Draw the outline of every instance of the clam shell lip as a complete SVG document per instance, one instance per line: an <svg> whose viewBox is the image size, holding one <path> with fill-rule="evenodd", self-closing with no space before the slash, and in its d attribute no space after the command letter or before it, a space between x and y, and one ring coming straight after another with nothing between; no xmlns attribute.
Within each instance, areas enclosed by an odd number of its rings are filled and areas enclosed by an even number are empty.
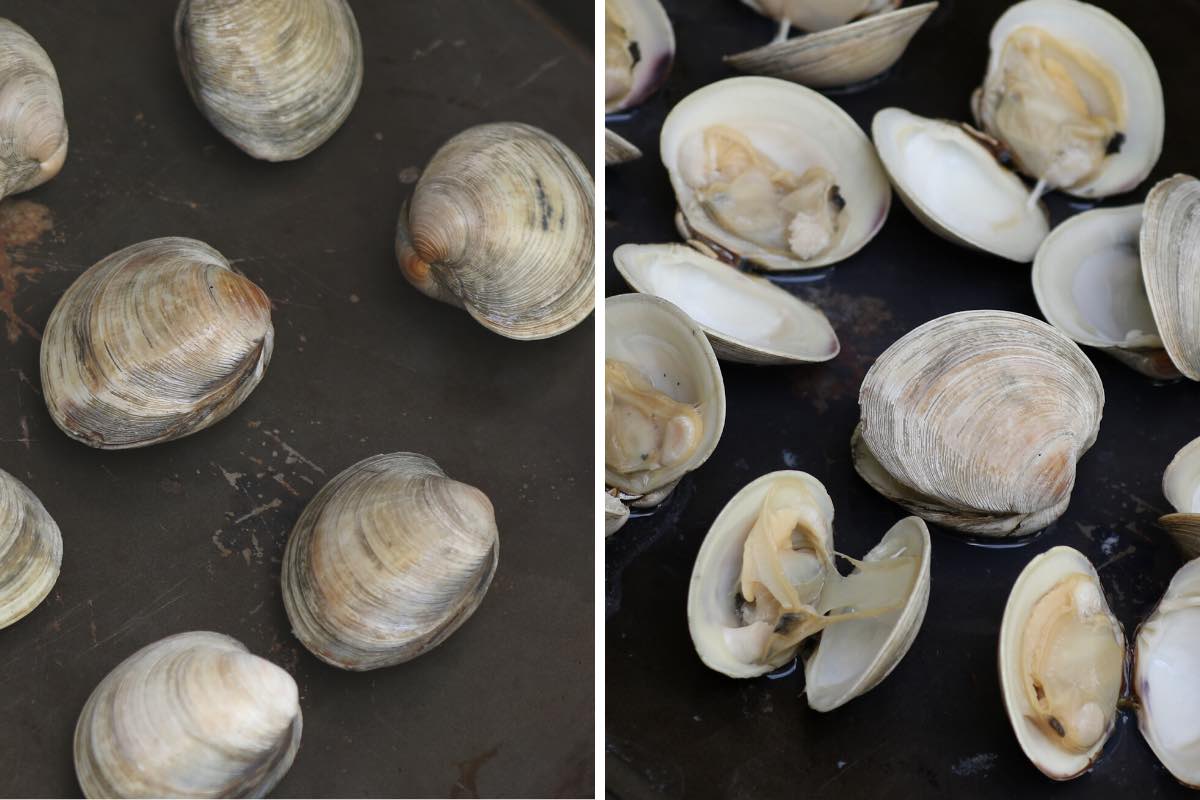
<svg viewBox="0 0 1200 800"><path fill-rule="evenodd" d="M363 74L362 44L354 15L345 0L181 0L175 19L175 43L181 71L192 97L205 117L230 141L251 156L272 162L302 158L328 140L349 116L360 91Z"/></svg>
<svg viewBox="0 0 1200 800"><path fill-rule="evenodd" d="M725 62L742 72L767 75L793 81L817 89L835 88L862 83L882 74L895 65L903 55L913 37L938 6L937 2L928 2L860 19L844 25L725 57Z"/></svg>
<svg viewBox="0 0 1200 800"><path fill-rule="evenodd" d="M1065 193L1084 198L1101 198L1130 191L1149 175L1161 154L1165 123L1162 87L1153 60L1144 45L1133 32L1112 14L1096 6L1076 0L1025 0L1011 6L997 21L990 34L988 75L998 68L1004 43L1012 32L1026 25L1041 28L1056 38L1088 51L1109 67L1120 83L1125 103L1125 143L1120 153L1109 157L1098 175L1083 186L1062 189Z"/></svg>
<svg viewBox="0 0 1200 800"><path fill-rule="evenodd" d="M287 543L281 577L284 603L295 634L312 653L333 666L358 671L390 666L415 658L440 644L473 614L488 589L498 562L499 539L492 504L480 490L448 478L431 458L411 453L394 453L370 457L344 470L319 491L300 517Z"/></svg>
<svg viewBox="0 0 1200 800"><path fill-rule="evenodd" d="M865 376L860 392L862 444L870 460L856 454L856 468L869 483L918 514L965 532L1002 536L1030 533L1050 523L1065 510L1074 482L1076 461L1096 441L1103 405L1103 387L1093 365L1074 342L1048 324L1020 314L1001 311L967 311L939 317L909 332L881 354ZM1020 428L1022 437L1010 435Z"/></svg>
<svg viewBox="0 0 1200 800"><path fill-rule="evenodd" d="M69 437L104 450L138 447L183 437L214 424L239 406L262 379L274 346L269 299L253 282L234 272L219 252L201 242L176 236L138 243L110 255L80 275L59 300L45 328L40 355L41 376L46 404L54 421Z"/></svg>
<svg viewBox="0 0 1200 800"><path fill-rule="evenodd" d="M715 353L703 330L678 307L664 299L646 294L626 294L606 298L605 357L620 360L638 368L657 390L680 402L697 405L704 424L703 439L690 460L667 469L654 470L636 479L605 468L605 483L633 495L648 496L674 484L684 475L702 465L716 448L725 424L726 400L723 379Z"/></svg>
<svg viewBox="0 0 1200 800"><path fill-rule="evenodd" d="M1021 263L1032 261L1039 246L1049 231L1048 216L1043 204L1032 210L1027 207L1029 189L1018 176L1000 165L985 146L959 124L921 117L899 108L886 108L876 113L872 122L872 137L883 167L905 206L931 231L951 241ZM954 156L955 174L929 180L940 163L924 164L911 162L933 157L931 147L940 147L943 155ZM1002 214L992 209L1001 202L1008 205L1010 213ZM992 205L981 208L979 197L984 197ZM1019 220L1013 227L1012 218Z"/></svg>
<svg viewBox="0 0 1200 800"><path fill-rule="evenodd" d="M113 669L98 685L85 703L74 733L74 755L77 778L86 797L263 797L275 786L291 766L299 746L303 724L297 685L287 672L266 660L253 655L236 639L214 632L190 632L173 635L142 648Z"/></svg>
<svg viewBox="0 0 1200 800"><path fill-rule="evenodd" d="M842 26L861 16L870 15L899 4L900 0L889 2L877 2L877 0L818 0L814 2L801 2L750 0L741 0L743 4L762 15L780 21L784 18L788 19L790 25L806 30L821 31Z"/></svg>
<svg viewBox="0 0 1200 800"><path fill-rule="evenodd" d="M840 352L840 343L831 325L820 310L762 278L752 277L688 247L677 245L625 245L618 247L613 254L614 264L622 276L636 291L661 297L677 305L704 330L720 360L765 364L816 363L831 360Z"/></svg>
<svg viewBox="0 0 1200 800"><path fill-rule="evenodd" d="M1087 771L1098 756L1112 731L1112 727L1087 753L1073 754L1054 746L1039 729L1026 720L1030 710L1025 695L1020 663L1020 644L1024 626L1036 602L1064 576L1080 573L1090 576L1097 583L1106 614L1111 615L1095 568L1082 553L1070 547L1057 546L1033 558L1021 573L1009 594L1001 624L999 642L999 669L1002 694L1007 714L1019 743L1027 758L1048 777L1057 780L1069 780Z"/></svg>
<svg viewBox="0 0 1200 800"><path fill-rule="evenodd" d="M660 136L660 157L669 174L681 213L694 238L702 239L770 271L806 270L837 263L856 254L880 231L887 217L891 201L891 187L873 146L855 121L833 102L813 90L777 78L744 76L720 80L691 93L675 106L664 121ZM678 166L679 151L689 135L713 125L728 125L755 141L755 129L788 131L789 152L771 154L777 162L786 154L783 167L802 173L808 166L821 165L832 173L847 204L849 224L836 245L825 255L806 261L769 250L726 231L709 218L684 179Z"/></svg>
<svg viewBox="0 0 1200 800"><path fill-rule="evenodd" d="M618 134L606 128L605 133L605 165L610 166L625 163L641 158L642 152L633 144Z"/></svg>
<svg viewBox="0 0 1200 800"><path fill-rule="evenodd" d="M62 556L62 539L58 526L32 491L9 473L0 469L0 630L13 624L32 612L51 591L59 575Z"/></svg>
<svg viewBox="0 0 1200 800"><path fill-rule="evenodd" d="M1192 380L1200 380L1200 340L1194 320L1200 315L1200 254L1200 185L1200 181L1190 176L1178 174L1155 185L1150 191L1144 204L1140 240L1141 269L1147 296L1165 348L1171 360L1181 373Z"/></svg>
<svg viewBox="0 0 1200 800"><path fill-rule="evenodd" d="M594 191L591 177L578 157L554 136L533 126L508 122L473 126L452 138L438 150L419 180L397 230L397 253L403 276L418 289L436 299L459 305L486 328L509 338L527 340L557 336L575 327L590 315L594 306Z"/></svg>
<svg viewBox="0 0 1200 800"><path fill-rule="evenodd" d="M633 85L628 93L613 103L606 103L605 114L618 113L632 108L643 102L661 87L668 77L672 68L676 46L673 27L665 10L658 0L605 0L621 9L633 29L630 33L638 46L639 58L633 68Z"/></svg>
<svg viewBox="0 0 1200 800"><path fill-rule="evenodd" d="M68 147L68 132L64 114L62 95L57 75L49 56L31 35L10 20L0 18L0 121L0 198L34 188L54 177L64 164Z"/></svg>

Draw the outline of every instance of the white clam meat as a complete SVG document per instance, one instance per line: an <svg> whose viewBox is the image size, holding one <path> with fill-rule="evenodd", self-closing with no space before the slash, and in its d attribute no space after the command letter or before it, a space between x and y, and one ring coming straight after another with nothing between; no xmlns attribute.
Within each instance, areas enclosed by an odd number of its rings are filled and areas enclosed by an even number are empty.
<svg viewBox="0 0 1200 800"><path fill-rule="evenodd" d="M62 557L62 538L58 526L32 491L9 473L0 469L0 630L13 624L33 611L51 591L59 575Z"/></svg>
<svg viewBox="0 0 1200 800"><path fill-rule="evenodd" d="M670 21L659 0L605 0L605 113L619 112L637 106L660 87L670 73L675 51L674 32Z"/></svg>
<svg viewBox="0 0 1200 800"><path fill-rule="evenodd" d="M10 20L0 18L0 198L31 189L53 178L62 169L68 149L68 135L59 80L49 56L31 35Z"/></svg>

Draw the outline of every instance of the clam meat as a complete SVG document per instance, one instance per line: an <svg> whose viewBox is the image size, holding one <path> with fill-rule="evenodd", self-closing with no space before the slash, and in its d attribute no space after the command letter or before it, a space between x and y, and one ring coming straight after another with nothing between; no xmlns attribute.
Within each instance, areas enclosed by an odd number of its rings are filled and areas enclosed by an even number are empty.
<svg viewBox="0 0 1200 800"><path fill-rule="evenodd" d="M37 497L22 483L10 474L0 469L0 630L13 624L33 611L51 591L59 575L62 556L62 540L59 528Z"/></svg>
<svg viewBox="0 0 1200 800"><path fill-rule="evenodd" d="M669 19L659 0L605 0L605 113L619 112L637 106L659 88L669 75L675 52L674 32Z"/></svg>
<svg viewBox="0 0 1200 800"><path fill-rule="evenodd" d="M31 35L10 20L0 18L0 198L31 189L53 178L64 164L68 147L68 133L64 113L62 95L57 75L49 56Z"/></svg>

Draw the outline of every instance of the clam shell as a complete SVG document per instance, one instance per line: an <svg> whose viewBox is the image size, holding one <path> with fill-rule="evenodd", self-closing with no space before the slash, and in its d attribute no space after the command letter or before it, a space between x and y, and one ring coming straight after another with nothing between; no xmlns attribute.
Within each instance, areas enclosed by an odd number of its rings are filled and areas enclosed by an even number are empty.
<svg viewBox="0 0 1200 800"><path fill-rule="evenodd" d="M1050 524L1066 509L1075 478L1076 462L1097 438L1105 392L1095 368L1074 342L1048 324L1020 314L1001 311L967 311L940 317L913 330L889 347L870 368L860 389L861 423L852 446L856 470L874 489L926 520L972 534L999 538L1033 533Z"/></svg>
<svg viewBox="0 0 1200 800"><path fill-rule="evenodd" d="M822 31L844 25L857 18L885 11L898 5L901 0L742 0L743 4L763 15L807 31Z"/></svg>
<svg viewBox="0 0 1200 800"><path fill-rule="evenodd" d="M725 62L741 72L776 77L819 89L849 86L867 81L889 70L902 56L913 37L938 6L937 2L929 2L868 17L843 25L724 57Z"/></svg>
<svg viewBox="0 0 1200 800"><path fill-rule="evenodd" d="M605 165L612 165L624 163L641 158L642 152L634 145L616 133L606 128L605 133Z"/></svg>
<svg viewBox="0 0 1200 800"><path fill-rule="evenodd" d="M75 730L74 751L76 774L86 797L263 797L288 771L299 747L302 725L297 685L286 671L249 652L239 641L218 633L190 632L172 636L142 648L113 669L94 690L82 710Z"/></svg>
<svg viewBox="0 0 1200 800"><path fill-rule="evenodd" d="M439 149L419 179L410 202L401 212L396 237L396 253L404 277L425 295L461 307L488 329L513 339L539 339L558 335L578 325L594 307L593 182L581 160L559 140L538 128L518 123L494 123L473 127L455 136Z"/></svg>
<svg viewBox="0 0 1200 800"><path fill-rule="evenodd" d="M83 273L60 298L45 328L41 348L41 376L45 402L55 422L69 437L101 449L133 448L179 438L208 427L238 408L262 378L274 347L269 299L254 283L233 271L223 256L208 245L192 239L173 237L146 241L113 253Z"/></svg>
<svg viewBox="0 0 1200 800"><path fill-rule="evenodd" d="M610 536L617 532L628 521L630 514L629 508L618 498L607 492L601 491L604 508L604 521L605 537Z"/></svg>
<svg viewBox="0 0 1200 800"><path fill-rule="evenodd" d="M181 0L175 19L175 42L180 68L192 97L204 116L228 139L251 156L270 161L294 160L307 154L329 139L347 118L357 98L363 77L362 45L354 16L346 0Z"/></svg>
<svg viewBox="0 0 1200 800"><path fill-rule="evenodd" d="M605 0L606 26L610 7L624 23L631 39L630 44L636 48L636 60L633 66L632 85L625 94L609 102L606 98L605 114L624 111L641 103L656 91L668 78L673 63L676 45L673 28L669 18L659 0Z"/></svg>
<svg viewBox="0 0 1200 800"><path fill-rule="evenodd" d="M1190 442L1178 451L1164 472L1162 483L1163 494L1176 512L1159 517L1158 521L1172 537L1187 559L1200 558L1200 437Z"/></svg>
<svg viewBox="0 0 1200 800"><path fill-rule="evenodd" d="M1147 294L1162 342L1171 360L1181 373L1193 380L1200 380L1200 180L1184 175L1176 175L1155 185L1148 194L1144 207L1140 238L1141 268Z"/></svg>
<svg viewBox="0 0 1200 800"><path fill-rule="evenodd" d="M62 556L62 540L58 526L32 491L9 473L0 469L0 630L13 624L33 611L50 592L58 578Z"/></svg>
<svg viewBox="0 0 1200 800"><path fill-rule="evenodd" d="M432 459L413 453L395 453L370 457L344 470L318 492L296 523L285 549L282 571L283 600L295 634L314 655L335 666L351 670L369 670L408 661L439 645L475 612L490 584L498 561L498 535L492 504L480 490L447 477Z"/></svg>
<svg viewBox="0 0 1200 800"><path fill-rule="evenodd" d="M68 147L68 133L64 115L62 94L56 72L48 55L32 36L13 22L0 17L0 198L31 189L49 180L59 172L65 160Z"/></svg>

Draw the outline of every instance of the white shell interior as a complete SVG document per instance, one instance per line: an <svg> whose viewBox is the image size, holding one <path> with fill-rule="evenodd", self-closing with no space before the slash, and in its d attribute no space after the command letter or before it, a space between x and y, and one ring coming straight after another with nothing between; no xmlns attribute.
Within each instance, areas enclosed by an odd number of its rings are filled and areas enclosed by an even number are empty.
<svg viewBox="0 0 1200 800"><path fill-rule="evenodd" d="M805 361L825 361L837 355L840 346L833 328L821 311L762 278L751 277L730 266L683 245L639 245L625 244L614 250L613 261L623 276L636 290L663 298L677 305L710 333L751 349Z"/></svg>
<svg viewBox="0 0 1200 800"><path fill-rule="evenodd" d="M606 5L613 7L628 26L626 31L638 48L639 59L633 66L633 84L629 92L613 103L606 105L605 113L613 113L633 107L643 101L659 87L670 71L675 51L675 41L673 28L669 18L659 0L605 0Z"/></svg>
<svg viewBox="0 0 1200 800"><path fill-rule="evenodd" d="M1033 287L1040 309L1047 320L1079 343L1100 347L1158 348L1162 346L1142 277L1139 243L1142 215L1142 204L1122 207L1090 210L1069 219L1054 229L1039 248L1032 271Z"/></svg>
<svg viewBox="0 0 1200 800"><path fill-rule="evenodd" d="M929 218L963 241L975 247L1020 262L1029 262L1049 230L1046 218L1039 205L1029 203L1030 190L1018 176L1000 165L989 150L956 125L915 115L899 108L886 108L876 113L872 125L872 134L879 156L903 197L918 207L913 212Z"/></svg>
<svg viewBox="0 0 1200 800"><path fill-rule="evenodd" d="M1177 512L1188 513L1200 513L1200 437L1186 444L1174 457L1164 472L1163 481L1163 491L1167 500Z"/></svg>

